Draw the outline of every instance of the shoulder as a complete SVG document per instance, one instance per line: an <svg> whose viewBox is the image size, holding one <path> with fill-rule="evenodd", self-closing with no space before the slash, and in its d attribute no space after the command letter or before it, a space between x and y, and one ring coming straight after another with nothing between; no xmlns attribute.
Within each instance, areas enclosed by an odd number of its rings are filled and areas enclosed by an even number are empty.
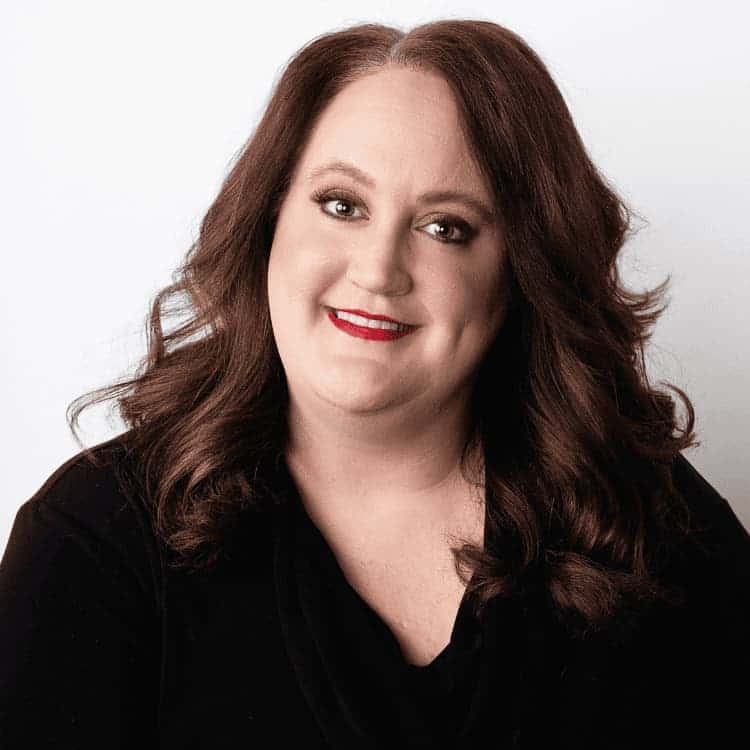
<svg viewBox="0 0 750 750"><path fill-rule="evenodd" d="M690 544L693 555L699 557L703 563L712 561L715 565L731 568L733 573L750 581L750 535L736 514L729 500L720 494L683 454L679 454L674 462L672 474L674 483L689 510L691 531Z"/></svg>
<svg viewBox="0 0 750 750"><path fill-rule="evenodd" d="M119 477L128 459L123 441L115 440L74 456L54 470L34 495L19 507L0 566L0 735L15 747L96 747L108 736L122 738L123 746L154 746L155 727L152 720L158 698L162 623L160 566L142 507Z"/></svg>
<svg viewBox="0 0 750 750"><path fill-rule="evenodd" d="M690 461L680 454L673 464L673 479L689 510L691 530L679 565L677 579L686 595L684 605L675 608L660 620L653 648L645 650L649 662L659 667L660 676L655 676L653 669L643 669L653 683L651 687L655 705L669 695L665 702L673 707L673 716L694 716L692 736L686 729L685 745L696 746L698 737L706 740L703 746L729 741L741 728L742 692L736 689L750 674L750 658L746 646L747 633L750 626L750 536L728 501Z"/></svg>
<svg viewBox="0 0 750 750"><path fill-rule="evenodd" d="M672 602L660 602L644 609L634 621L635 627L616 632L616 638L609 638L609 633L580 647L581 671L575 686L586 693L576 694L576 702L597 701L602 693L608 697L602 709L601 731L611 731L623 742L616 747L723 746L740 730L743 713L742 693L735 688L750 675L750 660L746 646L750 617L750 537L728 502L683 454L678 454L672 466L672 479L688 510L690 532L685 536L676 535L664 545L664 556L659 555L658 580L679 596Z"/></svg>
<svg viewBox="0 0 750 750"><path fill-rule="evenodd" d="M675 586L680 595L678 605L656 611L654 660L672 658L670 674L682 676L685 685L695 686L695 678L700 675L705 684L713 684L716 691L733 675L745 677L750 666L745 646L746 635L750 622L750 536L729 503L683 455L679 454L673 465L673 480L689 511L689 534L680 540L660 577L663 583ZM693 677L683 672L686 663L692 671ZM695 688L705 697L704 688Z"/></svg>
<svg viewBox="0 0 750 750"><path fill-rule="evenodd" d="M159 565L159 551L146 508L132 482L132 464L127 433L73 456L55 469L32 497L19 506L1 565L7 578L27 578L35 572L46 577L55 566L61 572L74 562L79 565L84 560L126 580L153 604ZM22 566L27 572L21 575Z"/></svg>
<svg viewBox="0 0 750 750"><path fill-rule="evenodd" d="M128 463L130 452L128 433L122 435L75 454L53 470L26 504L45 503L55 507L61 511L92 520L123 501L125 497L119 475ZM91 503L92 498L98 499Z"/></svg>

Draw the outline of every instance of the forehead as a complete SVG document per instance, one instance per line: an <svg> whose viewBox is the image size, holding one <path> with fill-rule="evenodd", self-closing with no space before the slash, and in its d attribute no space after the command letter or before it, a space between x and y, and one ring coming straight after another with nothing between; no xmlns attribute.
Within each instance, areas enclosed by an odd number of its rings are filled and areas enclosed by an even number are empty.
<svg viewBox="0 0 750 750"><path fill-rule="evenodd" d="M407 189L455 188L470 189L486 194L483 178L470 151L461 127L460 113L448 83L437 74L397 67L381 70L350 83L324 109L313 128L297 168L304 179L321 164L334 160L351 162L389 186Z"/></svg>

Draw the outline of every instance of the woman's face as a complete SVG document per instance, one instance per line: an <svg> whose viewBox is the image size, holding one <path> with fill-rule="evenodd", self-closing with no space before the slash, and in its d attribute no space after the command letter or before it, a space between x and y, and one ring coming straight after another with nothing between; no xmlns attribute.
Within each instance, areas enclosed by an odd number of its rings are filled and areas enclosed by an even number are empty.
<svg viewBox="0 0 750 750"><path fill-rule="evenodd" d="M474 375L505 317L506 289L502 272L503 246L499 223L479 208L493 209L492 199L464 141L453 96L445 80L435 75L400 68L383 70L346 86L321 114L301 156L280 211L270 253L268 287L272 327L292 398L307 404L326 404L361 414L402 407L435 411L468 394ZM352 335L329 318L331 308L379 314L416 327L400 338L382 340ZM474 198L474 204L436 193L458 192Z"/></svg>

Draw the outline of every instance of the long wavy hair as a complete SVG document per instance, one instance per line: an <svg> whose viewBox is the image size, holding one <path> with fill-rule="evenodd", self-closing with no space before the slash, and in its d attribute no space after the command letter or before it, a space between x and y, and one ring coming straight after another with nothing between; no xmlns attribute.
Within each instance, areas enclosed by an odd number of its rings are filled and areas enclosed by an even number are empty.
<svg viewBox="0 0 750 750"><path fill-rule="evenodd" d="M504 226L512 301L506 322L482 363L471 402L472 421L461 464L478 444L483 448L489 542L485 550L467 543L453 548L456 570L466 583L473 573L469 595L477 613L492 599L538 587L558 616L578 632L598 630L652 604L680 596L658 580L656 550L690 530L687 506L672 481L672 466L680 450L693 445L694 410L683 390L666 383L685 402L687 425L679 429L672 396L649 385L643 353L670 279L640 294L623 287L616 262L636 216L592 164L561 94L541 60L518 35L489 21L440 20L405 31L378 24L362 24L319 36L303 47L284 68L261 120L230 169L172 283L152 300L147 352L135 375L78 397L68 408L67 419L75 437L80 411L95 403L113 398L124 423L157 535L172 553L170 565L192 571L216 564L243 513L275 505L263 479L286 445L288 390L271 326L266 285L269 255L277 217L297 161L318 115L348 83L390 65L437 73L451 86L471 151L491 188ZM164 323L173 315L183 320L170 331Z"/></svg>

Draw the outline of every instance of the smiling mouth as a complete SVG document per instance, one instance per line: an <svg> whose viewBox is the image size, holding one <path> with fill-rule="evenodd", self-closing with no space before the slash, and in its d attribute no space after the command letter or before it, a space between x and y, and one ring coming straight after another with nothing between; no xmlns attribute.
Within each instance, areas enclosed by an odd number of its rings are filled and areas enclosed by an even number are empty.
<svg viewBox="0 0 750 750"><path fill-rule="evenodd" d="M379 329L393 331L406 331L410 327L403 324L388 321L376 320L334 309L333 313L338 319L343 320L358 326L373 329Z"/></svg>
<svg viewBox="0 0 750 750"><path fill-rule="evenodd" d="M409 335L417 330L418 326L412 326L390 321L377 320L333 308L328 308L327 316L333 325L342 332L358 339L364 339L372 341L386 342L395 341Z"/></svg>
<svg viewBox="0 0 750 750"><path fill-rule="evenodd" d="M401 332L411 330L418 327L396 321L385 316L371 317L370 315L358 314L363 311L340 310L332 307L327 307L328 311L338 319L346 321L357 326L373 329L378 329Z"/></svg>

